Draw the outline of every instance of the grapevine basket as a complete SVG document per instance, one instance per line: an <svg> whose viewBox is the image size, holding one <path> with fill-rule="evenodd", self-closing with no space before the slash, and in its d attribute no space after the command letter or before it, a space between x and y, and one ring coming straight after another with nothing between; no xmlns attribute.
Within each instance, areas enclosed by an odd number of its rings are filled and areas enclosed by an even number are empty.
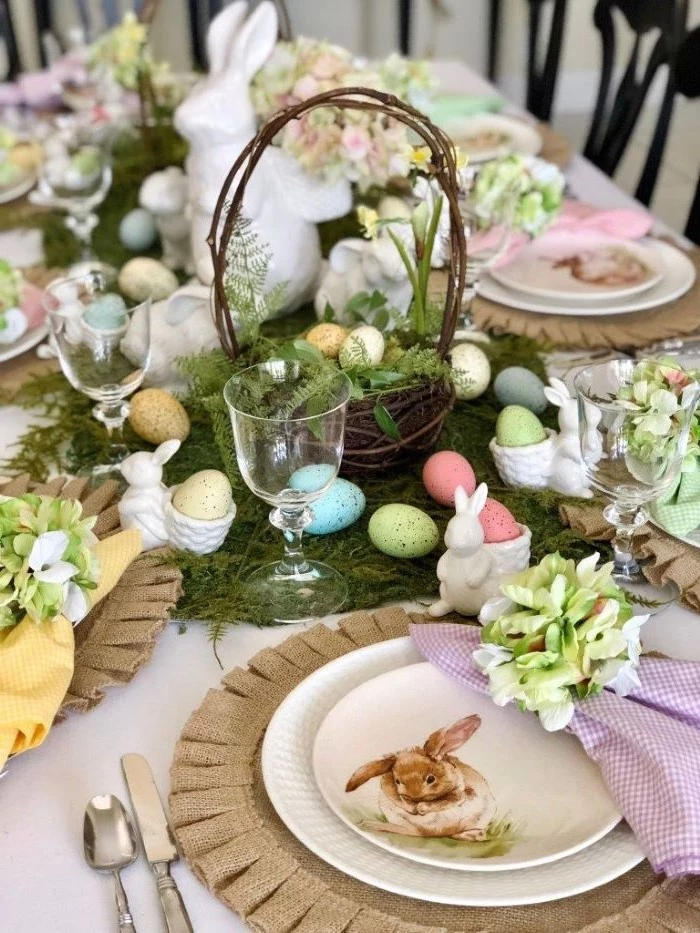
<svg viewBox="0 0 700 933"><path fill-rule="evenodd" d="M402 123L419 136L431 155L429 171L441 189L449 209L450 219L447 286L441 330L436 348L441 358L445 358L453 339L460 312L466 272L466 242L458 205L458 187L455 151L447 136L422 113L390 94L367 88L351 87L330 90L277 112L258 132L242 151L229 171L219 195L207 241L211 251L214 268L214 317L223 349L233 361L241 354L224 285L229 248L235 248L236 221L240 218L246 186L263 153L286 124L313 110L329 106L342 110L360 110L376 112ZM351 474L372 473L400 465L431 449L438 439L445 418L455 402L454 388L448 380L426 380L421 383L383 393L379 398L397 425L400 437L393 440L383 432L373 415L377 398L353 400L348 404L342 472Z"/></svg>

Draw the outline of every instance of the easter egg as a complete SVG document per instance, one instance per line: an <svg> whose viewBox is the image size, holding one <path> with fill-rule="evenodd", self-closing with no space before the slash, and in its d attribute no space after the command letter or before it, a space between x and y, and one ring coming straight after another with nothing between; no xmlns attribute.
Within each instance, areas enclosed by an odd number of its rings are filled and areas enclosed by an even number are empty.
<svg viewBox="0 0 700 933"><path fill-rule="evenodd" d="M100 168L100 153L95 147L87 146L82 148L70 158L70 168L83 178L93 176Z"/></svg>
<svg viewBox="0 0 700 933"><path fill-rule="evenodd" d="M306 340L320 351L327 359L337 359L339 353L342 346L349 334L348 329L334 323L320 323L312 328L306 335Z"/></svg>
<svg viewBox="0 0 700 933"><path fill-rule="evenodd" d="M496 439L498 444L503 447L520 447L535 444L545 440L547 436L543 426L535 414L525 407L518 405L509 405L500 412L496 424Z"/></svg>
<svg viewBox="0 0 700 933"><path fill-rule="evenodd" d="M485 391L489 384L491 373L490 363L485 353L473 343L468 342L456 345L450 353L451 374L455 387L457 398L461 400L471 400L477 398Z"/></svg>
<svg viewBox="0 0 700 933"><path fill-rule="evenodd" d="M145 257L137 257L128 261L121 269L118 279L119 288L127 297L136 302L142 302L150 296L153 301L165 300L178 288L178 280L174 273L162 263L154 259Z"/></svg>
<svg viewBox="0 0 700 933"><path fill-rule="evenodd" d="M469 461L460 454L454 451L441 451L432 455L426 462L423 468L422 479L428 493L435 501L444 506L454 506L455 498L455 488L461 485L470 496L476 488L476 479L474 471Z"/></svg>
<svg viewBox="0 0 700 933"><path fill-rule="evenodd" d="M124 327L127 323L126 304L123 298L115 293L107 293L92 300L84 313L84 321L93 328L99 330L112 330Z"/></svg>
<svg viewBox="0 0 700 933"><path fill-rule="evenodd" d="M126 248L134 252L141 252L150 248L155 241L157 233L153 215L147 210L143 208L137 208L127 213L122 219L119 226L119 240Z"/></svg>
<svg viewBox="0 0 700 933"><path fill-rule="evenodd" d="M128 418L131 427L138 436L155 445L174 438L184 441L190 432L190 423L188 415L181 403L171 393L159 388L150 388L137 392L131 400Z"/></svg>
<svg viewBox="0 0 700 933"><path fill-rule="evenodd" d="M310 464L296 470L290 477L288 484L289 488L303 492L310 493L317 492L331 482L336 472L335 468L329 464Z"/></svg>
<svg viewBox="0 0 700 933"><path fill-rule="evenodd" d="M194 474L177 487L172 499L172 505L177 511L191 518L202 520L211 520L224 518L232 507L232 489L229 480L222 472L210 469L201 471Z"/></svg>
<svg viewBox="0 0 700 933"><path fill-rule="evenodd" d="M359 487L345 479L337 478L326 493L311 503L310 507L314 517L312 522L306 527L305 532L315 535L324 535L336 532L348 527L358 520L364 511L366 504L365 496Z"/></svg>
<svg viewBox="0 0 700 933"><path fill-rule="evenodd" d="M410 220L412 209L410 205L404 199L394 195L386 195L379 201L378 210L379 217L383 220L388 220L399 219Z"/></svg>
<svg viewBox="0 0 700 933"><path fill-rule="evenodd" d="M370 519L368 531L371 542L377 549L390 556L398 558L413 558L425 556L435 548L439 540L439 534L437 526L431 517L416 507L399 503L383 505L374 512Z"/></svg>
<svg viewBox="0 0 700 933"><path fill-rule="evenodd" d="M488 497L479 517L484 533L484 543L499 543L521 537L521 530L511 512L502 503Z"/></svg>
<svg viewBox="0 0 700 933"><path fill-rule="evenodd" d="M534 373L525 367L513 366L502 370L495 378L493 387L496 397L502 406L515 405L521 405L536 414L541 414L547 406L547 401L544 394L544 382Z"/></svg>
<svg viewBox="0 0 700 933"><path fill-rule="evenodd" d="M358 368L376 366L381 362L384 352L384 337L378 329L370 325L363 325L353 330L345 340L339 352L339 361L342 369Z"/></svg>

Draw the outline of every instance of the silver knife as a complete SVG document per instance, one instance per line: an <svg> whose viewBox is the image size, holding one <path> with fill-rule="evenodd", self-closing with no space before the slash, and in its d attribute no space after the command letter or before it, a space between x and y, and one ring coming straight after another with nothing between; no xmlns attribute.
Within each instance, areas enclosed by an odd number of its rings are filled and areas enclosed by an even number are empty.
<svg viewBox="0 0 700 933"><path fill-rule="evenodd" d="M174 880L170 875L169 864L179 858L173 835L156 786L150 766L143 756L133 753L122 756L121 763L146 857L154 872L168 933L193 933L193 929L181 896Z"/></svg>

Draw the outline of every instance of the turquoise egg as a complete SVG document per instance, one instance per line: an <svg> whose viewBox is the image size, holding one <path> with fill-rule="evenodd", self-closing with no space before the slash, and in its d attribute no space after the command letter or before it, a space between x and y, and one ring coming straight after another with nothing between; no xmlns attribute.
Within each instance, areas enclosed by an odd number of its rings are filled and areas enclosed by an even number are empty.
<svg viewBox="0 0 700 933"><path fill-rule="evenodd" d="M354 484L342 478L337 478L326 494L311 503L310 508L314 516L312 523L304 530L313 535L325 535L345 529L358 520L365 510L366 504L365 496L360 488Z"/></svg>
<svg viewBox="0 0 700 933"><path fill-rule="evenodd" d="M308 493L316 492L328 484L333 478L336 472L335 468L329 464L312 464L300 468L293 473L289 480L289 487L295 490Z"/></svg>
<svg viewBox="0 0 700 933"><path fill-rule="evenodd" d="M496 397L502 406L519 405L526 408L536 414L541 414L547 406L547 402L544 392L544 384L540 378L529 369L519 366L512 366L501 371L494 380L493 386Z"/></svg>
<svg viewBox="0 0 700 933"><path fill-rule="evenodd" d="M119 238L122 245L133 252L142 252L150 248L156 240L157 232L154 218L150 212L143 208L136 208L128 213L122 218L119 228Z"/></svg>
<svg viewBox="0 0 700 933"><path fill-rule="evenodd" d="M99 330L109 330L121 328L126 324L126 303L120 295L113 293L108 293L93 300L84 313L84 321L92 327Z"/></svg>
<svg viewBox="0 0 700 933"><path fill-rule="evenodd" d="M402 504L387 504L376 510L370 518L368 531L371 542L377 549L390 556L398 558L415 558L427 555L437 546L439 539L439 532L436 524L428 514L413 506Z"/></svg>

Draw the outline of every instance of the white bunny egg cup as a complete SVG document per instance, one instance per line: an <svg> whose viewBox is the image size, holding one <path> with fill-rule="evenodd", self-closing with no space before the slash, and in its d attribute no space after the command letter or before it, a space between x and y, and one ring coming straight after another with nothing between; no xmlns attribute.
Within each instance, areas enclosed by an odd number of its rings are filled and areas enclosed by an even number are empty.
<svg viewBox="0 0 700 933"><path fill-rule="evenodd" d="M462 486L457 487L455 494L456 515L448 522L444 540L448 550L440 557L437 567L437 575L440 582L440 599L428 608L429 615L439 617L453 611L469 616L476 616L487 601L501 595L501 586L505 578L527 568L530 560L531 531L527 526L519 524L520 537L497 543L486 543L479 515L486 503L489 488L482 482L470 498Z"/></svg>
<svg viewBox="0 0 700 933"><path fill-rule="evenodd" d="M172 498L178 488L177 484L169 489L165 505L165 521L170 544L176 548L200 555L212 553L222 545L229 531L236 514L236 504L232 503L226 515L218 519L197 519L185 515L173 506Z"/></svg>
<svg viewBox="0 0 700 933"><path fill-rule="evenodd" d="M505 447L498 444L496 437L491 440L489 447L500 477L506 485L511 487L546 488L572 497L591 498L593 494L590 489L581 452L579 433L578 403L562 380L552 377L543 391L549 402L559 408L559 433L547 429L547 438L539 443L518 447ZM598 431L592 426L586 438L586 449L601 451L602 442Z"/></svg>
<svg viewBox="0 0 700 933"><path fill-rule="evenodd" d="M192 251L197 276L204 285L212 284L214 272L207 239L220 190L235 160L256 132L256 117L250 96L250 81L276 47L279 20L273 2L262 0L249 15L246 0L237 0L224 8L211 22L206 39L210 73L194 88L175 113L175 128L191 144L186 164L189 187ZM305 172L294 158L276 146L267 147L246 189L244 214L252 220L262 240L268 244L272 257L266 288L285 282L285 306L291 311L313 296L321 267L320 239L315 224L348 214L352 206L351 185L345 178L332 185Z"/></svg>

